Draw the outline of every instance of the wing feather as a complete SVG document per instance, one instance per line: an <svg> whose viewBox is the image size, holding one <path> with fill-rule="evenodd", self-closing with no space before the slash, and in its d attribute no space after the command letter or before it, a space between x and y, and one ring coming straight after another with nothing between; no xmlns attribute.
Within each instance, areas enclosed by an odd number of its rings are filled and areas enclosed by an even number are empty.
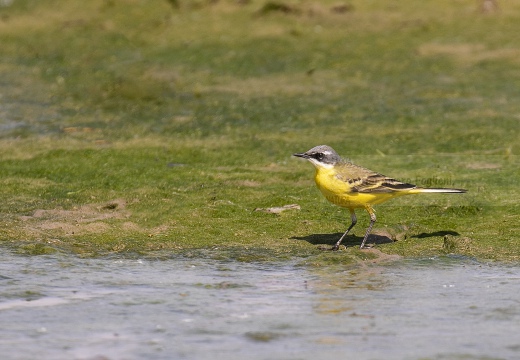
<svg viewBox="0 0 520 360"><path fill-rule="evenodd" d="M338 167L338 172L336 176L339 180L346 182L350 185L350 191L362 193L389 193L410 190L417 187L413 184L401 182L397 180L361 167L355 165L351 163L345 163Z"/></svg>

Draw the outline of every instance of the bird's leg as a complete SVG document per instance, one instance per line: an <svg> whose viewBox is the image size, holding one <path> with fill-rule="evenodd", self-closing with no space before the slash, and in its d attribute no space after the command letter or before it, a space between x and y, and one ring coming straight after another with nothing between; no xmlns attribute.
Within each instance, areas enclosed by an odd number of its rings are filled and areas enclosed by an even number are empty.
<svg viewBox="0 0 520 360"><path fill-rule="evenodd" d="M333 251L337 251L338 250L341 243L344 238L349 232L356 224L357 222L357 218L353 209L350 209L351 217L351 224L344 234L341 237L336 243L332 249Z"/></svg>
<svg viewBox="0 0 520 360"><path fill-rule="evenodd" d="M361 244L360 249L363 249L365 245L365 243L371 231L373 226L376 221L376 216L374 210L368 205L366 205L365 208L368 213L369 213L370 217L370 222L369 226L366 231L365 235Z"/></svg>

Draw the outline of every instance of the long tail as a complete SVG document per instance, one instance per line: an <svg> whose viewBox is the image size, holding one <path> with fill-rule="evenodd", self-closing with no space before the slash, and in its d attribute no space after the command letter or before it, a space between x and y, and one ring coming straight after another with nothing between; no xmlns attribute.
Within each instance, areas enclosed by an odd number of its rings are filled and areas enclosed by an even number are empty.
<svg viewBox="0 0 520 360"><path fill-rule="evenodd" d="M464 193L468 191L464 189L446 188L414 188L408 192L413 194L416 193Z"/></svg>

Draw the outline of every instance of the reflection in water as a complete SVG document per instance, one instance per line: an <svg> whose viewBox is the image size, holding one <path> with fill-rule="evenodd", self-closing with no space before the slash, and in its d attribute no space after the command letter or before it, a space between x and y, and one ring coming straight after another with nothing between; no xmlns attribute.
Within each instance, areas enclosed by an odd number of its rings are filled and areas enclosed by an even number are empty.
<svg viewBox="0 0 520 360"><path fill-rule="evenodd" d="M313 283L313 288L319 296L314 307L316 312L324 314L339 314L345 312L347 316L360 316L370 318L370 314L361 315L355 312L364 307L365 302L370 300L376 291L384 291L385 280L381 275L381 268L373 268L371 269L353 270L345 271L344 273L334 274L327 273L321 274L317 281Z"/></svg>
<svg viewBox="0 0 520 360"><path fill-rule="evenodd" d="M388 265L354 269L307 269L289 264L225 262L203 259L136 260L124 259L80 259L64 256L21 257L3 252L0 256L0 317L4 326L0 329L0 351L6 359L44 358L51 359L91 359L102 356L109 359L138 358L170 359L174 358L219 359L313 359L317 358L394 359L453 359L511 359L520 357L520 348L517 338L520 321L519 291L520 287L520 268L495 265L489 266L459 259L434 259L394 262Z"/></svg>

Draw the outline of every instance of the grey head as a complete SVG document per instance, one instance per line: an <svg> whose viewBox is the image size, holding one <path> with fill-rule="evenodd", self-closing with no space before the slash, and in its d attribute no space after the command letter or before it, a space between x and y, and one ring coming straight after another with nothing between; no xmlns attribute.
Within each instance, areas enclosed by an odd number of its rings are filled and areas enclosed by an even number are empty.
<svg viewBox="0 0 520 360"><path fill-rule="evenodd" d="M310 161L315 165L332 166L342 161L341 157L337 153L334 149L329 146L325 145L320 145L314 147L307 151L303 153L296 153L292 155L294 156L304 158Z"/></svg>

